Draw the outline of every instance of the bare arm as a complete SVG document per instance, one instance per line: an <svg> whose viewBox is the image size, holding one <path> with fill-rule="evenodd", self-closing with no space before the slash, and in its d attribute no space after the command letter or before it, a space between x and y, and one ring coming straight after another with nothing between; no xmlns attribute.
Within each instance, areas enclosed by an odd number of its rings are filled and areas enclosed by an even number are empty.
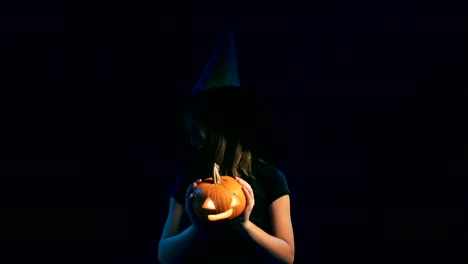
<svg viewBox="0 0 468 264"><path fill-rule="evenodd" d="M272 235L268 234L249 220L243 223L242 226L249 236L260 246L270 253L275 258L289 264L294 262L295 248L293 231L290 213L290 202L289 195L284 195L276 200L271 204L269 209L270 211L272 230Z"/></svg>
<svg viewBox="0 0 468 264"><path fill-rule="evenodd" d="M182 215L184 212L184 207L179 203L175 199L171 198L168 216L163 230L159 244L158 251L158 260L163 264L175 262L173 261L189 246L194 239L196 235L196 230L193 225L189 227L179 234L178 231Z"/></svg>

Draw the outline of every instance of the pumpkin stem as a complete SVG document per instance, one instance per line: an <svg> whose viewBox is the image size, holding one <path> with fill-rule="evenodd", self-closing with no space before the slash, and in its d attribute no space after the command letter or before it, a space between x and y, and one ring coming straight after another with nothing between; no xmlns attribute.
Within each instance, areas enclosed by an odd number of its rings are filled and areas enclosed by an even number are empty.
<svg viewBox="0 0 468 264"><path fill-rule="evenodd" d="M219 165L216 163L214 163L213 178L214 184L217 184L221 182L219 171Z"/></svg>

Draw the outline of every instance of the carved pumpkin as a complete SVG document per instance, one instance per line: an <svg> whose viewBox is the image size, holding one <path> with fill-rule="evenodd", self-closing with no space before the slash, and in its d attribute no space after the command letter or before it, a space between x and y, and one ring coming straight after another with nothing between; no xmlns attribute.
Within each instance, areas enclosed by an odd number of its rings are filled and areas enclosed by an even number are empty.
<svg viewBox="0 0 468 264"><path fill-rule="evenodd" d="M192 205L196 216L207 221L215 221L227 219L233 219L239 216L245 208L246 204L246 199L241 184L236 181L232 176L220 176L219 171L219 167L215 162L213 177L207 178L202 181L194 191L194 197Z"/></svg>

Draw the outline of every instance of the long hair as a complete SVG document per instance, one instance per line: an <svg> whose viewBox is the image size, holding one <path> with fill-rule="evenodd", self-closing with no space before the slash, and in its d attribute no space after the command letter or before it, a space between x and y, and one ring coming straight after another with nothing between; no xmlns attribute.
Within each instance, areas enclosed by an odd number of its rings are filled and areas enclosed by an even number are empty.
<svg viewBox="0 0 468 264"><path fill-rule="evenodd" d="M254 158L261 158L255 147L254 131L255 115L252 105L253 104L252 97L244 91L239 91L238 88L233 88L228 86L222 88L200 94L189 99L184 108L184 116L195 120L201 124L205 129L205 139L201 153L202 159L197 161L204 163L204 166L211 166L216 162L220 167L221 174L237 177L248 177L255 178L252 172L252 162Z"/></svg>
<svg viewBox="0 0 468 264"><path fill-rule="evenodd" d="M243 176L255 178L252 172L252 151L243 145L240 141L228 136L215 133L217 132L207 131L207 138L204 150L209 161L211 157L211 163L217 163L220 167L221 172L225 175L229 175L235 177L243 177Z"/></svg>

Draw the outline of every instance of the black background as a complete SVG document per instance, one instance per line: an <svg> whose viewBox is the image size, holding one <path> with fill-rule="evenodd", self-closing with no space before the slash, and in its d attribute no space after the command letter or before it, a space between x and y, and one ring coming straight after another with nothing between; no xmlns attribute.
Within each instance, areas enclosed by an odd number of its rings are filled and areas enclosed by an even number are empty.
<svg viewBox="0 0 468 264"><path fill-rule="evenodd" d="M453 184L464 175L457 165L466 159L463 136L465 88L460 77L466 73L466 5L447 2L405 1L327 1L303 3L258 1L169 3L146 1L76 3L18 2L1 4L1 114L2 119L1 172L1 232L0 263L156 263L157 246L168 208L169 192L179 166L181 134L173 114L178 98L189 91L200 74L228 16L234 13L239 19L237 39L241 84L251 86L273 110L287 135L287 156L278 161L290 184L296 245L296 263L463 263L459 250L464 246L456 239L466 237L466 197L460 184Z"/></svg>

